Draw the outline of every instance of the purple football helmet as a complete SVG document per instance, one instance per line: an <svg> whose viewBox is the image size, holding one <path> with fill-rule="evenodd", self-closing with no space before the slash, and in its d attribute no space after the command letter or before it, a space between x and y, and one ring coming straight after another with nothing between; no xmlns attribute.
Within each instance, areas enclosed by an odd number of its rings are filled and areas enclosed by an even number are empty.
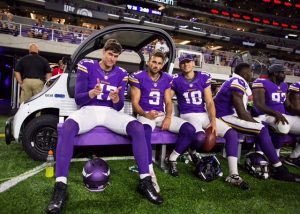
<svg viewBox="0 0 300 214"><path fill-rule="evenodd" d="M99 158L97 158L88 161L83 168L82 174L83 176L83 181L86 188L90 191L96 192L100 192L104 190L107 187L110 173L110 170L108 164L103 160Z"/></svg>
<svg viewBox="0 0 300 214"><path fill-rule="evenodd" d="M262 179L267 179L270 177L269 172L269 165L268 161L265 156L261 154L256 152L253 152L246 155L245 164L245 168L249 174L253 175L255 177Z"/></svg>
<svg viewBox="0 0 300 214"><path fill-rule="evenodd" d="M211 181L217 179L218 177L222 177L223 173L219 162L215 155L211 155L213 156L209 156L201 157L200 161L197 163L195 171L196 176L205 181Z"/></svg>

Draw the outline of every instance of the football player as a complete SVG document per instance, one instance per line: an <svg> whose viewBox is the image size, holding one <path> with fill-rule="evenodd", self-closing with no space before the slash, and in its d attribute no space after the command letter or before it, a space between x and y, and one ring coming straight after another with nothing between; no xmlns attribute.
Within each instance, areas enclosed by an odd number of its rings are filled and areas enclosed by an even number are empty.
<svg viewBox="0 0 300 214"><path fill-rule="evenodd" d="M146 70L138 71L129 77L129 82L131 86L131 94L134 111L138 114L138 119L144 126L146 138L149 146L148 151L148 161L151 166L152 164L151 144L149 143L151 140L151 134L156 126L161 127L162 130L168 130L175 133L180 133L176 144L176 148L172 152L166 162L169 166L169 172L173 177L178 177L179 175L176 161L180 154L184 152L190 144L193 136L195 132L195 128L188 122L178 117L172 116L172 104L171 87L172 77L161 70L163 67L165 60L165 55L161 51L157 50L150 55L148 62L148 69ZM164 103L165 105L165 111L164 108Z"/></svg>
<svg viewBox="0 0 300 214"><path fill-rule="evenodd" d="M188 54L184 54L179 59L179 66L182 73L173 75L173 83L172 85L173 95L176 94L180 113L180 117L191 123L196 128L196 133L192 144L190 147L190 154L194 163L198 162L196 152L203 145L205 138L205 134L204 130L211 126L214 134L225 138L226 142L226 149L229 166L229 175L226 179L226 181L243 189L248 189L249 185L239 176L237 163L238 147L238 135L236 131L222 121L216 118L216 112L211 90L211 75L205 72L199 71L195 71L195 62L192 55Z"/></svg>
<svg viewBox="0 0 300 214"><path fill-rule="evenodd" d="M285 103L286 109L287 110L289 115L292 115L296 117L295 120L297 120L297 123L299 128L300 122L300 82L297 82L290 85L288 90L287 99ZM300 159L299 161L300 153L300 145L298 144L291 154L286 158L284 162L290 165L300 168Z"/></svg>
<svg viewBox="0 0 300 214"><path fill-rule="evenodd" d="M100 61L87 59L81 61L78 65L75 93L75 100L80 109L71 114L63 124L61 133L58 137L58 142L56 152L56 181L52 198L48 206L48 213L59 213L66 200L67 194L67 181L68 171L73 152L73 147L74 139L77 134L85 133L97 126L103 126L118 134L128 135L132 140L133 153L139 168L140 180L138 187L139 191L150 201L157 204L161 204L163 200L154 188L149 171L147 155L148 155L148 147L145 138L143 125L133 117L119 111L124 107L124 90L128 80L128 75L125 70L115 65L119 56L122 52L122 48L119 42L113 39L109 39L105 44L103 50L103 57Z"/></svg>
<svg viewBox="0 0 300 214"><path fill-rule="evenodd" d="M246 63L240 63L235 68L233 76L228 80L223 83L220 90L217 94L214 100L216 105L217 117L238 131L242 133L251 134L257 136L257 142L259 146L266 155L272 165L273 175L275 179L287 181L298 181L298 178L288 172L287 168L283 166L277 154L273 144L267 127L265 127L262 123L258 122L259 120L252 117L246 109L246 105L248 98L252 93L250 88L248 84L252 79L252 71L250 65Z"/></svg>
<svg viewBox="0 0 300 214"><path fill-rule="evenodd" d="M273 142L275 145L278 157L283 144L288 141L287 134L289 133L297 135L300 135L299 117L288 115L286 114L285 103L287 106L289 105L286 100L286 96L288 89L288 85L284 82L285 78L285 69L283 65L279 64L274 64L269 67L268 72L268 79L256 79L253 83L253 94L254 104L256 109L259 114L259 118L264 121L272 127L275 131L275 136Z"/></svg>

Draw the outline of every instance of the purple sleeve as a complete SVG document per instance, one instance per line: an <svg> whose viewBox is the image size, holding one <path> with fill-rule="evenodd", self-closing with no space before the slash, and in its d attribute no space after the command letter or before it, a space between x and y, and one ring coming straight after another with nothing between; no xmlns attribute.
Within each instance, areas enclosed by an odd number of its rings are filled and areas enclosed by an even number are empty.
<svg viewBox="0 0 300 214"><path fill-rule="evenodd" d="M168 84L166 88L167 89L172 88L173 78L173 77L168 74L167 73L168 77Z"/></svg>
<svg viewBox="0 0 300 214"><path fill-rule="evenodd" d="M299 83L294 83L291 85L290 86L288 90L290 92L295 93L300 95L300 83L298 82Z"/></svg>
<svg viewBox="0 0 300 214"><path fill-rule="evenodd" d="M212 78L210 74L205 72L202 72L202 76L203 84L202 86L204 89L211 85Z"/></svg>
<svg viewBox="0 0 300 214"><path fill-rule="evenodd" d="M243 95L244 95L244 94L246 91L245 84L242 80L238 79L236 79L232 81L230 87L228 88L232 91L235 91Z"/></svg>
<svg viewBox="0 0 300 214"><path fill-rule="evenodd" d="M140 88L140 81L137 76L135 72L134 74L130 75L129 78L129 82L130 86L134 86L138 88Z"/></svg>
<svg viewBox="0 0 300 214"><path fill-rule="evenodd" d="M80 62L78 66L77 73L76 83L75 90L75 101L77 105L82 106L90 101L91 99L89 96L88 84L89 80L88 76L88 68Z"/></svg>
<svg viewBox="0 0 300 214"><path fill-rule="evenodd" d="M124 106L124 101L125 97L124 95L126 87L128 82L128 77L126 73L123 78L121 82L118 87L122 87L120 91L119 92L119 99L120 99L118 103L113 103L113 108L118 111L120 111Z"/></svg>

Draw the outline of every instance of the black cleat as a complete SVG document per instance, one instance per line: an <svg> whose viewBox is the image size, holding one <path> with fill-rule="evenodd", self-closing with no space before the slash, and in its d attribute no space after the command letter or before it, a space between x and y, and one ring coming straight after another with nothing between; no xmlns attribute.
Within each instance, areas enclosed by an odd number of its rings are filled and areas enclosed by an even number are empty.
<svg viewBox="0 0 300 214"><path fill-rule="evenodd" d="M200 161L202 159L195 153L196 154L190 154L192 161L196 166Z"/></svg>
<svg viewBox="0 0 300 214"><path fill-rule="evenodd" d="M67 199L67 184L65 184L62 182L56 182L54 187L54 191L52 197L52 198L48 206L47 211L48 214L56 214L60 213Z"/></svg>
<svg viewBox="0 0 300 214"><path fill-rule="evenodd" d="M286 167L282 165L278 167L273 167L271 168L272 176L275 179L284 181L293 182L300 182L300 177L297 175L290 173Z"/></svg>
<svg viewBox="0 0 300 214"><path fill-rule="evenodd" d="M240 176L236 174L232 174L232 175L227 176L225 180L225 181L242 189L242 190L246 190L250 189L249 184L244 181Z"/></svg>
<svg viewBox="0 0 300 214"><path fill-rule="evenodd" d="M158 205L163 203L163 198L158 194L153 185L152 181L151 176L148 176L143 179L141 179L139 184L138 187L138 191L143 195L151 202Z"/></svg>
<svg viewBox="0 0 300 214"><path fill-rule="evenodd" d="M179 177L179 173L177 167L177 162L175 161L171 161L167 158L166 157L165 162L168 166L169 168L169 174L174 177Z"/></svg>
<svg viewBox="0 0 300 214"><path fill-rule="evenodd" d="M284 164L285 163L289 165L293 166L299 169L300 169L300 162L299 158L290 158L289 156L284 160Z"/></svg>

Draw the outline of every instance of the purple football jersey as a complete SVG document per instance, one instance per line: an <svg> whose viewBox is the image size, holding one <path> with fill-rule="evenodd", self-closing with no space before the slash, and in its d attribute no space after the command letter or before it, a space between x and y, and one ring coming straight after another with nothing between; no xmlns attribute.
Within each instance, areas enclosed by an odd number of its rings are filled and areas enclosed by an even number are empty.
<svg viewBox="0 0 300 214"><path fill-rule="evenodd" d="M195 77L192 82L187 81L183 75L184 74L177 74L173 75L173 79L172 88L174 90L177 97L178 105L179 110L181 114L192 113L197 113L206 112L205 106L204 95L204 89L211 85L211 75L205 72L199 72L195 71Z"/></svg>
<svg viewBox="0 0 300 214"><path fill-rule="evenodd" d="M153 81L148 74L147 71L139 71L129 76L129 84L138 88L141 90L141 96L139 104L142 108L144 111L148 111L153 110L164 112L164 98L166 89L170 89L172 81L172 77L166 73L165 72L161 72L161 77L157 81Z"/></svg>
<svg viewBox="0 0 300 214"><path fill-rule="evenodd" d="M110 72L105 72L100 66L98 61L94 60L84 59L78 63L76 84L75 93L75 99L77 103L80 107L85 106L105 106L112 107L114 106L109 96L110 91L115 91L118 87L122 87L119 93L120 102L124 102L124 91L126 87L128 80L128 76L127 71L115 65ZM102 91L102 93L93 99L89 98L88 92L95 87L98 78L100 80L100 84ZM78 102L79 99L85 101ZM84 99L80 98L84 97Z"/></svg>
<svg viewBox="0 0 300 214"><path fill-rule="evenodd" d="M268 107L274 110L282 113L286 113L284 105L284 103L286 99L286 94L288 89L288 85L284 82L279 85L277 85L268 79L263 79L259 78L254 81L252 86L254 90L258 88L264 88L265 92L265 102ZM261 112L257 107L256 110L259 114L263 114L265 113Z"/></svg>
<svg viewBox="0 0 300 214"><path fill-rule="evenodd" d="M246 93L246 89L247 85L244 79L233 77L223 83L220 89L216 95L214 99L216 109L216 113L218 118L221 117L234 114L235 113L232 98L232 91L235 91L243 95Z"/></svg>
<svg viewBox="0 0 300 214"><path fill-rule="evenodd" d="M290 85L288 91L294 93L295 93L300 95L300 82L295 82L297 83L294 83Z"/></svg>

